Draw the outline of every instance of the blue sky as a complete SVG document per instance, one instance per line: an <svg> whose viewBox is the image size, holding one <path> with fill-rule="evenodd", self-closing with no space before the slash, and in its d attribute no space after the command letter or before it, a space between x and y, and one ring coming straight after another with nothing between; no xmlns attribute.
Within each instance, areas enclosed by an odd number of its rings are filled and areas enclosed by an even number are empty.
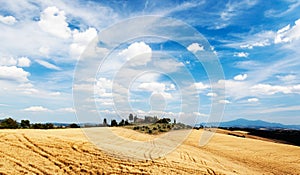
<svg viewBox="0 0 300 175"><path fill-rule="evenodd" d="M140 116L149 115L169 116L191 124L194 120L207 121L213 113L212 106L220 104L220 110L225 106L223 121L239 118L257 119L288 124L300 124L300 50L300 1L295 0L269 1L258 0L249 1L133 1L54 1L50 2L25 0L19 1L4 1L0 0L0 97L0 118L11 116L17 120L28 119L34 122L77 122L75 111L80 115L79 121L102 121L104 117L128 116L129 111ZM190 43L185 47L180 43L161 37L169 33L181 36L187 35L184 30L178 27L171 31L178 20L202 34L204 41L194 42L192 38L188 39ZM196 59L197 54L211 60L218 59L224 74L212 80L204 65ZM105 41L118 41L118 37L136 36L130 31L141 31L145 33L156 30L156 36L145 36L133 38L112 48L100 41L103 37ZM100 54L109 53L99 68L100 62L85 62L83 58L88 56L85 49L94 47L100 50ZM156 19L172 19L169 24L159 24L150 20L134 21L137 16L142 20L145 15L154 15ZM133 19L134 23L123 28L114 29L117 24L123 23L128 19ZM185 98L191 100L186 104L179 103ZM76 84L76 80L84 80L84 83ZM94 74L90 74L92 69L96 69ZM153 28L144 28L152 24ZM77 93L73 99L73 90ZM207 57L206 52L212 55ZM94 41L99 43L94 46ZM83 117L83 112L88 117Z"/></svg>

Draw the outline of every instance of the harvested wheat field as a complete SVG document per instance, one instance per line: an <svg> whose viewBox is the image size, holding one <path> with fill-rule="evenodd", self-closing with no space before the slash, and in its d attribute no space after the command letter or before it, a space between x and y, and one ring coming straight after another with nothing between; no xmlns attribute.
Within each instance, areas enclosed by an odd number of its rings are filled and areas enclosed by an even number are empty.
<svg viewBox="0 0 300 175"><path fill-rule="evenodd" d="M217 133L207 145L200 147L198 144L200 135L204 130L193 130L191 134L183 144L165 157L153 160L145 160L137 161L120 159L112 156L100 150L88 141L81 129L32 130L18 130L0 130L1 145L0 156L0 174L300 174L300 147L247 138L243 138ZM122 128L113 128L114 132L133 138L135 131ZM148 134L143 136L148 139Z"/></svg>

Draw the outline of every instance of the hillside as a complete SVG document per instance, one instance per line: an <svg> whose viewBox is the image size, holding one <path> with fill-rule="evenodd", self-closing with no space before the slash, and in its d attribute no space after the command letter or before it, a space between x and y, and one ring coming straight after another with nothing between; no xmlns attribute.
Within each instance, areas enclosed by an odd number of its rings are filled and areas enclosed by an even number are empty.
<svg viewBox="0 0 300 175"><path fill-rule="evenodd" d="M223 122L217 123L218 122L208 123L202 123L198 125L208 126L207 127L213 126L226 127L232 127L249 128L262 128L279 129L277 128L284 129L295 129L300 130L300 125L286 125L279 123L273 123L260 120L249 120L241 118L235 120Z"/></svg>

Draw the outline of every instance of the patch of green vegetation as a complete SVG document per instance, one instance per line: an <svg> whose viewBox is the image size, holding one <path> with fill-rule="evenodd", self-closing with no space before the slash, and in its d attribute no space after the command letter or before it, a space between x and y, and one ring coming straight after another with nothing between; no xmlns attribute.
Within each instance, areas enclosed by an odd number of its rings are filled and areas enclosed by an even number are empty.
<svg viewBox="0 0 300 175"><path fill-rule="evenodd" d="M140 124L136 125L126 126L127 129L132 129L139 132L147 134L155 135L168 132L168 131L173 130L190 129L192 129L192 127L181 123L173 124L175 123L156 123L152 124Z"/></svg>

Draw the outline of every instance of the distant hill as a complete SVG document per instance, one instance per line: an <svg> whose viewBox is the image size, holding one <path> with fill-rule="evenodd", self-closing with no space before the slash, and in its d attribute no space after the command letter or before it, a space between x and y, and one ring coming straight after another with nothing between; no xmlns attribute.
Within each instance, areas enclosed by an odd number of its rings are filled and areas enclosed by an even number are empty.
<svg viewBox="0 0 300 175"><path fill-rule="evenodd" d="M300 130L300 125L286 125L278 123L273 123L260 120L249 120L240 118L235 120L224 122L219 123L219 124L215 122L211 123L204 123L198 124L208 127L216 126L223 127L231 127L248 128L256 128L256 129L260 128L279 129L293 129Z"/></svg>

